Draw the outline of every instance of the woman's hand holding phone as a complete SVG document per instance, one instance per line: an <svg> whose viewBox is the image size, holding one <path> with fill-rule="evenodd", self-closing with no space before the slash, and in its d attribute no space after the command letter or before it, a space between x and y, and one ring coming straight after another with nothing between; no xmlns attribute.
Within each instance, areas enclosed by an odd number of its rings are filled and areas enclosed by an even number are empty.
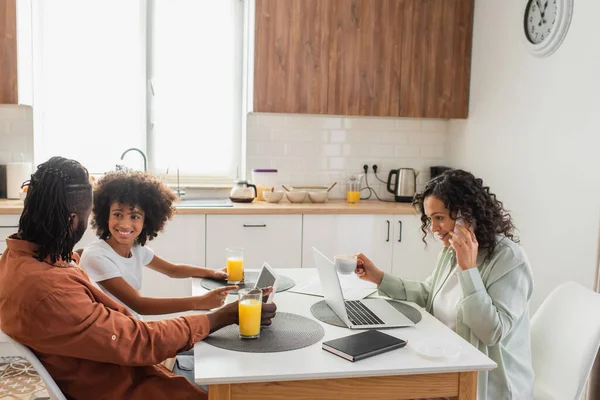
<svg viewBox="0 0 600 400"><path fill-rule="evenodd" d="M450 244L454 249L456 253L457 263L460 269L463 270L471 269L476 267L476 263L478 251L478 243L472 226L468 226L461 217L459 212L454 228L454 232L449 232L452 238L449 240Z"/></svg>

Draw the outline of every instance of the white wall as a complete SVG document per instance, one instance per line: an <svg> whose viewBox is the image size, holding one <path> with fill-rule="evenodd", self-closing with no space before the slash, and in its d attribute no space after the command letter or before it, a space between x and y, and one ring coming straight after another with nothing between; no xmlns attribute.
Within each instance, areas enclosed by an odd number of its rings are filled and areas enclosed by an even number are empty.
<svg viewBox="0 0 600 400"><path fill-rule="evenodd" d="M366 163L370 166L378 164L378 176L385 181L391 168L409 167L421 171L417 181L419 186L429 179L429 166L445 165L445 149L448 121L424 119L324 116L313 115L253 113L248 115L247 138L247 177L254 168L277 168L280 182L286 185L323 185L339 182L329 195L333 198L343 198L345 194L345 183L350 173L363 173L362 166ZM389 199L391 195L373 175L369 173L368 182L377 192L380 197Z"/></svg>
<svg viewBox="0 0 600 400"><path fill-rule="evenodd" d="M520 238L534 269L536 286L531 306L535 310L552 289L564 281L574 280L592 289L599 241L600 189L600 49L593 41L600 33L597 18L600 13L600 2L575 0L575 11L569 33L558 51L546 59L535 58L527 52L523 36L523 12L527 1L507 0L499 2L477 0L475 9L470 111L469 120L450 122L447 150L450 166L468 169L485 180L512 213L520 233Z"/></svg>

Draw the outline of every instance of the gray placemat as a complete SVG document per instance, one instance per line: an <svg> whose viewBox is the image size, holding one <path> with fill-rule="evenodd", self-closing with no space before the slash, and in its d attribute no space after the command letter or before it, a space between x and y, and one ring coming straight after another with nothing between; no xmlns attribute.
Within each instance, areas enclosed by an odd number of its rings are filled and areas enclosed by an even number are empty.
<svg viewBox="0 0 600 400"><path fill-rule="evenodd" d="M282 292L290 289L295 286L295 282L290 278L280 274L277 284L276 292ZM259 272L251 271L245 273L245 282L237 285L241 288L253 288L258 278ZM209 279L210 278L203 278L201 281L201 285L206 289L210 290L229 285L226 281ZM236 294L238 290L230 291L230 294Z"/></svg>
<svg viewBox="0 0 600 400"><path fill-rule="evenodd" d="M264 353L288 351L305 347L318 342L324 337L324 329L319 323L309 318L295 314L282 312L278 312L273 320L271 325L267 327L262 327L259 339L239 339L239 325L231 325L219 330L204 339L204 342L219 348L242 352Z"/></svg>
<svg viewBox="0 0 600 400"><path fill-rule="evenodd" d="M343 327L347 327L342 321L331 309L324 300L322 300L312 305L310 310L313 316L320 321L336 326ZM387 300L389 304L390 304L399 311L416 324L421 320L422 316L420 311L409 305L397 301Z"/></svg>

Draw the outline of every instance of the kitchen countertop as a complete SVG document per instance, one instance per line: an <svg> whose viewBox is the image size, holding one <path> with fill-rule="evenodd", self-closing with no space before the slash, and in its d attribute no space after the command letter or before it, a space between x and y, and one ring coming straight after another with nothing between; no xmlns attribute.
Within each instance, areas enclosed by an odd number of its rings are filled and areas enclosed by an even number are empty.
<svg viewBox="0 0 600 400"><path fill-rule="evenodd" d="M414 214L417 212L409 203L386 202L374 200L364 200L354 204L347 203L343 200L330 200L325 203L305 203L295 204L287 202L283 202L273 204L262 201L255 201L252 203L234 203L233 207L213 208L189 207L176 209L178 214L218 214L227 215L260 214L397 214ZM0 214L21 214L23 207L23 202L19 200L14 200L0 199Z"/></svg>

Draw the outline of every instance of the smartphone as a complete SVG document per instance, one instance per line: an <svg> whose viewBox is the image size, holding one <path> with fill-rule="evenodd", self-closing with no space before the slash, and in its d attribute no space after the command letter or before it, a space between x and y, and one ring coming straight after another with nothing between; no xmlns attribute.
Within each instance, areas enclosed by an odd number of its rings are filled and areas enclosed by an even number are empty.
<svg viewBox="0 0 600 400"><path fill-rule="evenodd" d="M466 239L463 234L459 231L458 226L466 227L465 222L460 211L458 211L454 229L454 232L462 236L464 241L464 239ZM473 222L470 226L472 231L474 231L475 227L475 223Z"/></svg>
<svg viewBox="0 0 600 400"><path fill-rule="evenodd" d="M272 287L273 289L271 293L270 293L266 302L269 303L273 300L276 290L277 283L279 278L272 268L267 262L263 262L263 264L254 288L264 289L265 288Z"/></svg>

